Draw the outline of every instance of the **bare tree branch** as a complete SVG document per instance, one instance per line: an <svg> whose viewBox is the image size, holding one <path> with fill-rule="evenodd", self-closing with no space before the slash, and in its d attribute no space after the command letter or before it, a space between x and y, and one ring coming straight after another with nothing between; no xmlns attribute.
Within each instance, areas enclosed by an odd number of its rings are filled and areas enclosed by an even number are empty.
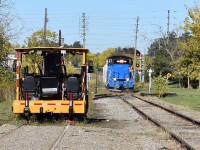
<svg viewBox="0 0 200 150"><path fill-rule="evenodd" d="M13 13L14 7L12 0L1 0L0 3L0 34L2 34L3 35L5 39L9 40L13 40L19 37L17 36L22 32L23 28L23 25L20 17L19 17L15 14ZM17 27L14 26L16 21L20 22L21 23L21 27L17 26Z"/></svg>

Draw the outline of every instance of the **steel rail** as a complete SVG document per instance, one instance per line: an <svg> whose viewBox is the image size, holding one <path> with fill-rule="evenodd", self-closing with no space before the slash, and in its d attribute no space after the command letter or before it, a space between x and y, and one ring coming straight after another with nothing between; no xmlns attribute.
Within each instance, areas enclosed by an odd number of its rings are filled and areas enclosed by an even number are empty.
<svg viewBox="0 0 200 150"><path fill-rule="evenodd" d="M200 126L200 121L194 119L190 117L180 113L176 111L172 110L160 105L150 101L144 99L140 97L136 96L132 94L131 95L131 96L139 99L150 104L160 108L168 112L181 118L186 120L187 121L188 121L196 125ZM93 99L96 99L110 97L121 96L124 94L120 93L120 95L116 94L102 94L96 95L98 96Z"/></svg>
<svg viewBox="0 0 200 150"><path fill-rule="evenodd" d="M188 121L196 125L200 126L200 121L196 120L194 120L194 119L190 117L180 113L176 111L174 111L165 107L160 105L153 102L151 102L147 100L146 100L134 95L130 95L133 97L135 97L143 101L155 106L160 108L168 112L181 118L186 120L187 121Z"/></svg>
<svg viewBox="0 0 200 150"><path fill-rule="evenodd" d="M7 136L11 133L15 131L23 126L27 124L28 123L24 123L18 126L14 129L7 132L3 135L0 137L0 140Z"/></svg>
<svg viewBox="0 0 200 150"><path fill-rule="evenodd" d="M157 121L152 118L148 115L143 112L132 104L124 99L124 98L120 97L122 96L121 92L120 95L116 94L101 94L97 95L96 99L110 97L118 97L124 101L124 102L130 106L141 115L146 119L150 120L153 123L157 126L164 130L166 132L174 139L179 143L185 148L189 150L195 150L195 148L194 148L188 143L180 137L174 133L172 132L162 125ZM153 103L131 94L131 96L139 99L150 104L160 108L168 112L181 118L186 120L187 121L196 125L200 125L200 122L189 117L174 111L160 105Z"/></svg>
<svg viewBox="0 0 200 150"><path fill-rule="evenodd" d="M66 125L68 126L65 126L61 133L54 141L51 145L50 144L49 150L56 150L58 147L62 139L69 128L70 124Z"/></svg>
<svg viewBox="0 0 200 150"><path fill-rule="evenodd" d="M127 104L130 106L140 114L144 117L144 118L149 120L157 126L164 130L166 132L174 139L179 143L185 148L189 150L195 150L195 148L194 148L184 140L180 137L174 133L169 130L158 122L152 118L148 115L143 112L132 104L121 97L118 97L121 99Z"/></svg>

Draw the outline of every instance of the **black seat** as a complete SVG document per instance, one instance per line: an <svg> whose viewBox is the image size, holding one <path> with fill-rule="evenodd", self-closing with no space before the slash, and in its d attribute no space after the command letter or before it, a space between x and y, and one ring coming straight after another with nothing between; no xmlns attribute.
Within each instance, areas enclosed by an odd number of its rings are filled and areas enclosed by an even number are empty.
<svg viewBox="0 0 200 150"><path fill-rule="evenodd" d="M81 93L80 90L81 92L80 85L78 78L74 76L70 76L72 77L68 77L66 83L67 88L66 89L66 95L67 99L70 99L70 93L72 93L72 99L75 100L79 99L81 97Z"/></svg>
<svg viewBox="0 0 200 150"><path fill-rule="evenodd" d="M51 98L54 99L58 99L59 89L59 83L58 78L54 77L41 77L40 81L41 85L41 94L42 98L46 98L45 97L49 99Z"/></svg>
<svg viewBox="0 0 200 150"><path fill-rule="evenodd" d="M24 79L22 86L22 89L24 97L25 97L25 93L28 92L28 99L30 99L34 96L36 96L36 84L35 80L33 76L26 76Z"/></svg>

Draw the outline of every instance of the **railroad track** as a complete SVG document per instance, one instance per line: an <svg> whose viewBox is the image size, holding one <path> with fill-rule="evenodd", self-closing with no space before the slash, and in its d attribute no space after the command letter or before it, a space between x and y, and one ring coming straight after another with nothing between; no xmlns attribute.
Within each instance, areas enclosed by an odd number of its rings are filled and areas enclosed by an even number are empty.
<svg viewBox="0 0 200 150"><path fill-rule="evenodd" d="M133 97L140 99L140 100L148 103L155 106L160 108L168 112L181 118L186 120L187 121L188 121L196 125L200 126L200 121L194 119L190 117L175 111L167 108L165 107L150 101L149 101L137 96L131 95Z"/></svg>
<svg viewBox="0 0 200 150"><path fill-rule="evenodd" d="M62 140L66 135L69 130L69 127L70 125L60 127L52 126L45 127L45 126L33 126L25 124L21 124L21 125L8 132L4 133L0 138L0 149L5 150L8 148L9 149L17 148L24 149L32 149L34 146L36 150L37 149L44 149L53 150L60 149L61 146L62 148Z"/></svg>
<svg viewBox="0 0 200 150"><path fill-rule="evenodd" d="M19 129L23 126L27 124L28 123L22 123L22 124L13 129L11 129L11 130L7 132L3 135L0 137L0 141L4 138L9 135L15 131Z"/></svg>
<svg viewBox="0 0 200 150"><path fill-rule="evenodd" d="M51 145L50 144L49 150L56 150L59 146L62 140L62 139L66 133L69 128L70 124L68 124L68 125L64 127L62 132L60 134L54 141Z"/></svg>
<svg viewBox="0 0 200 150"><path fill-rule="evenodd" d="M185 148L191 150L200 149L200 146L198 142L199 140L200 135L200 131L198 131L200 126L200 122L191 118L187 116L174 111L168 108L162 106L155 103L133 95L129 94L128 95L130 96L126 96L115 94L114 96L118 97L121 99L128 105L135 110L145 118L151 121L151 122L165 131L174 139L179 143ZM162 115L169 119L158 119L161 118L161 114ZM152 113L147 110L158 110L153 113ZM101 98L106 97L105 93ZM98 98L100 97L98 94ZM111 97L110 94L109 97Z"/></svg>

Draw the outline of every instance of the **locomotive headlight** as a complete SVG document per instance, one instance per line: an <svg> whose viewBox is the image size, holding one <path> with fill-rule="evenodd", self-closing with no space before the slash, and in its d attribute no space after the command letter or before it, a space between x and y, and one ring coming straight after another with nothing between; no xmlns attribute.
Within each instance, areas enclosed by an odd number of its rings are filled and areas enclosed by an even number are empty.
<svg viewBox="0 0 200 150"><path fill-rule="evenodd" d="M129 80L129 78L126 78L127 83Z"/></svg>
<svg viewBox="0 0 200 150"><path fill-rule="evenodd" d="M115 78L112 79L116 82L118 80Z"/></svg>

